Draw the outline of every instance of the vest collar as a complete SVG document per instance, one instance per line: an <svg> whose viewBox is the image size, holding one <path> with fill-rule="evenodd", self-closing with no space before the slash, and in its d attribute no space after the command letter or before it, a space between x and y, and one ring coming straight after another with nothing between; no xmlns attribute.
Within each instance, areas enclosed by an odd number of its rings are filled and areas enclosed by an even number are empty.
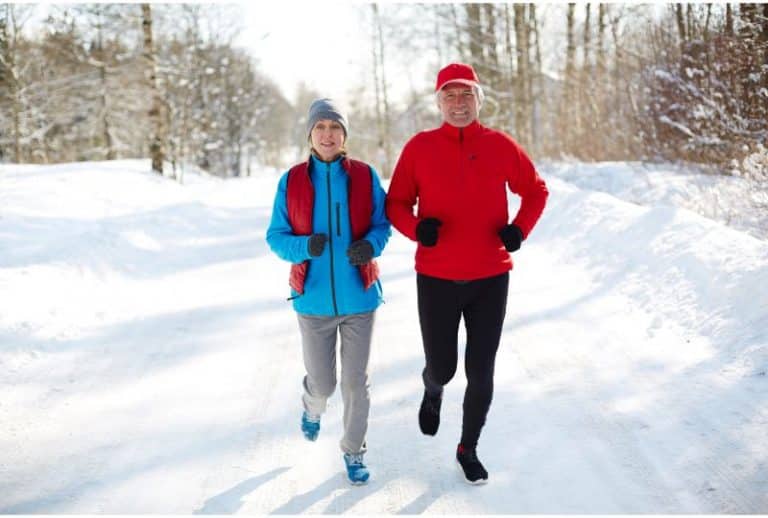
<svg viewBox="0 0 768 518"><path fill-rule="evenodd" d="M452 139L458 140L461 135L464 140L475 135L481 132L483 127L476 118L474 121L464 128L459 128L449 124L450 123L445 122L440 126L439 131Z"/></svg>

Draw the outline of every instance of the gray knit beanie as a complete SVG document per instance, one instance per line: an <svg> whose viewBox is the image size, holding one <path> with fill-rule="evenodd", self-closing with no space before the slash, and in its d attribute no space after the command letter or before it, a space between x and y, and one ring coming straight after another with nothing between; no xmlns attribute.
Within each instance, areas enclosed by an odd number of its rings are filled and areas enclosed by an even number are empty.
<svg viewBox="0 0 768 518"><path fill-rule="evenodd" d="M307 122L307 134L309 135L316 122L320 120L330 120L338 122L342 126L346 138L348 134L348 126L346 118L341 110L333 100L326 98L316 100L310 105Z"/></svg>

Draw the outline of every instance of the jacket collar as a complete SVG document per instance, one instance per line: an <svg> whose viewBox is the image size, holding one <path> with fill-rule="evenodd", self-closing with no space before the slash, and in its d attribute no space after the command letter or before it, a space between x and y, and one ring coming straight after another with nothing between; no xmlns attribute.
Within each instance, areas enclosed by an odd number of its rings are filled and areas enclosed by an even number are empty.
<svg viewBox="0 0 768 518"><path fill-rule="evenodd" d="M342 162L347 156L343 153L333 160L329 162L323 160L313 152L310 155L309 163L309 167L324 172L327 170L326 164L330 164L331 171L343 171Z"/></svg>
<svg viewBox="0 0 768 518"><path fill-rule="evenodd" d="M445 135L453 139L458 140L461 135L464 140L475 135L481 132L483 127L476 118L474 121L464 128L460 128L453 126L446 122L445 122L440 126L439 131Z"/></svg>

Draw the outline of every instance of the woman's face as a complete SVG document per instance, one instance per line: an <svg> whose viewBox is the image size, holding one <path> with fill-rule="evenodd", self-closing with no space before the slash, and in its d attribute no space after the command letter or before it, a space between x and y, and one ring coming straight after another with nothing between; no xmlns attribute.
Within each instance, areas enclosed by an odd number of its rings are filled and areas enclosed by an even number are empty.
<svg viewBox="0 0 768 518"><path fill-rule="evenodd" d="M312 129L310 134L312 147L323 160L330 161L336 158L341 152L345 139L344 130L340 123L330 120L323 119L316 122Z"/></svg>

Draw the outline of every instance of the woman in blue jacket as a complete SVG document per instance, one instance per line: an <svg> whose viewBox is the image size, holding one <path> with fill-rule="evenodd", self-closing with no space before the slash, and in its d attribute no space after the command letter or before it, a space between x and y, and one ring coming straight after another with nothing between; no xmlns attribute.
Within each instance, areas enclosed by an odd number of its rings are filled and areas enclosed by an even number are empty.
<svg viewBox="0 0 768 518"><path fill-rule="evenodd" d="M382 291L374 258L380 255L391 234L390 224L385 215L385 193L374 169L365 163L347 158L345 150L348 128L346 118L331 99L318 99L310 106L307 125L311 154L308 161L295 165L280 179L267 236L268 245L281 258L292 263L289 280L291 296L300 327L305 368L301 429L308 440L316 441L320 428L320 418L336 385L336 349L337 333L342 337L340 348L344 435L340 442L349 480L353 484L366 484L370 474L363 460L369 410L368 364L375 311L382 301Z"/></svg>

